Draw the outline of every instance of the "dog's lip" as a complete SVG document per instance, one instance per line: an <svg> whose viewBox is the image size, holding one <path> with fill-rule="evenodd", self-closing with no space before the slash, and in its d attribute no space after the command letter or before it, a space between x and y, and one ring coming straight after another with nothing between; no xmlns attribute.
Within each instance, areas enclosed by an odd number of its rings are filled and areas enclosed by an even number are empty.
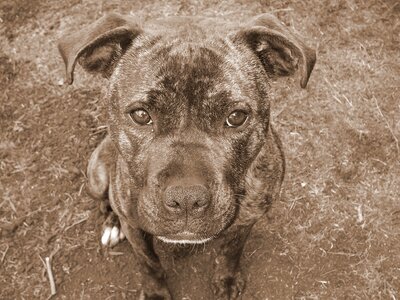
<svg viewBox="0 0 400 300"><path fill-rule="evenodd" d="M187 231L186 231L179 234L174 234L162 236L156 236L158 239L166 243L179 244L203 244L213 239L213 236L209 237L201 237L197 234L192 233Z"/></svg>

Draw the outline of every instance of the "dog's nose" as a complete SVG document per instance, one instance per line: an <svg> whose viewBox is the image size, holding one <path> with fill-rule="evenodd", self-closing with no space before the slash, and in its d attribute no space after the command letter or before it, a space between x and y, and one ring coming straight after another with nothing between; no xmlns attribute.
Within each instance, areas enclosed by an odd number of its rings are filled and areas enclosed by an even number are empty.
<svg viewBox="0 0 400 300"><path fill-rule="evenodd" d="M168 212L177 215L185 214L191 215L200 216L205 213L210 203L210 194L208 190L205 186L201 185L192 185L186 186L178 185L169 186L165 191L164 198L164 205Z"/></svg>

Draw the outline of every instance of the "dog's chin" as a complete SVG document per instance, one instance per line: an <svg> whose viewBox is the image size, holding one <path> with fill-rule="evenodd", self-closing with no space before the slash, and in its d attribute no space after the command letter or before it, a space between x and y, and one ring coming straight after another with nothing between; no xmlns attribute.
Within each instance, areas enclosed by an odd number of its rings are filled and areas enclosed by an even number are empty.
<svg viewBox="0 0 400 300"><path fill-rule="evenodd" d="M158 239L165 243L174 244L203 244L208 242L212 240L215 236L211 236L207 237L201 236L188 232L182 232L181 234L177 234L161 236L156 236Z"/></svg>

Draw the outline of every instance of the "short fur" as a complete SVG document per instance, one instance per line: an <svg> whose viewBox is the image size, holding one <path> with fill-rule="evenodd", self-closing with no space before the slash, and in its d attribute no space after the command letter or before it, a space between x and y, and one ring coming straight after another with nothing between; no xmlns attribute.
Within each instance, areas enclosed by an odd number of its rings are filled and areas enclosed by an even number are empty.
<svg viewBox="0 0 400 300"><path fill-rule="evenodd" d="M272 15L266 14L257 17L244 24L228 23L223 20L195 17L176 17L153 21L142 26L131 17L111 13L84 29L63 38L59 46L66 68L68 82L72 84L74 67L77 60L88 71L111 78L107 97L109 134L93 153L88 169L89 189L94 198L108 199L113 212L118 215L123 230L143 266L143 284L142 299L171 299L159 260L153 249L152 238L157 237L165 241L178 241L193 242L211 239L220 239L224 241L219 254L219 263L215 270L213 288L216 299L237 299L245 286L238 276L238 264L241 252L253 224L263 216L273 201L278 198L284 174L284 157L280 141L270 122L270 111L268 93L270 77L292 75L299 67L301 72L301 86L305 88L316 60L315 52L306 46ZM226 125L226 118L234 110L246 111L248 118L242 126L231 128ZM137 125L129 114L136 109L145 109L151 116L153 123L149 125Z"/></svg>

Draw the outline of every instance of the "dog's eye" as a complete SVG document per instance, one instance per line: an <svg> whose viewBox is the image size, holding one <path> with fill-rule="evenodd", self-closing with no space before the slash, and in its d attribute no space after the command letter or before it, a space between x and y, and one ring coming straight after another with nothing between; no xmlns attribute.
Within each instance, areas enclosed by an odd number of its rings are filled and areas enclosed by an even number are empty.
<svg viewBox="0 0 400 300"><path fill-rule="evenodd" d="M140 125L149 125L153 123L153 122L148 112L143 109L137 109L130 112L130 115L134 122L135 122Z"/></svg>
<svg viewBox="0 0 400 300"><path fill-rule="evenodd" d="M248 117L248 115L245 111L239 110L235 110L237 111L233 111L227 118L226 121L226 125L229 127L234 127L232 128L238 127L244 124L246 121Z"/></svg>

